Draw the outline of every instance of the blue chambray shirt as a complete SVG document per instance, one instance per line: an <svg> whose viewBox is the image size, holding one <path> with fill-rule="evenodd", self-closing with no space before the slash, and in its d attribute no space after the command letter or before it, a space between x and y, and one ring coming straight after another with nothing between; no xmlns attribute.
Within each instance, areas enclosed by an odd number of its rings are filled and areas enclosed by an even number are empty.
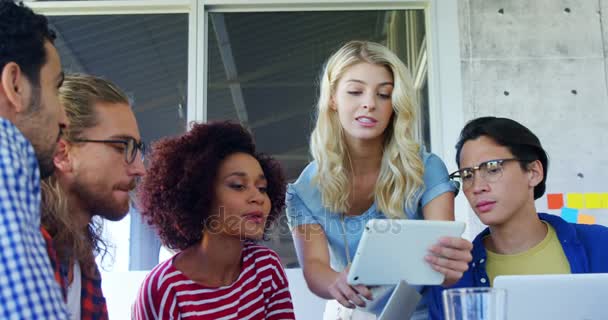
<svg viewBox="0 0 608 320"><path fill-rule="evenodd" d="M32 145L9 120L0 118L0 319L69 319L59 286L55 280L43 237L40 232L40 177L38 163Z"/></svg>
<svg viewBox="0 0 608 320"><path fill-rule="evenodd" d="M320 191L312 182L317 170L317 162L311 162L303 171L297 180L293 183L288 185L286 199L288 224L292 229L300 225L309 224L316 224L321 225L328 240L331 267L337 271L343 270L348 264L345 253L344 239L340 214L329 210L323 206ZM424 166L424 186L418 193L417 208L406 208L405 213L408 219L423 220L422 208L432 200L444 193L458 191L449 178L448 171L443 161L437 155L421 150L421 156ZM375 201L371 207L359 216L351 216L345 217L345 225L347 242L349 247L350 260L353 260L365 225L371 219L386 219L385 214L378 210Z"/></svg>

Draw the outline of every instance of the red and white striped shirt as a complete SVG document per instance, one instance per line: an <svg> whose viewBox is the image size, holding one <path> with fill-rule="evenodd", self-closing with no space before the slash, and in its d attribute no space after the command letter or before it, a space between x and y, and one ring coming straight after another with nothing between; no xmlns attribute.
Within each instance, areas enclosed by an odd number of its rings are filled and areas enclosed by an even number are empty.
<svg viewBox="0 0 608 320"><path fill-rule="evenodd" d="M132 319L142 320L161 319L192 319L200 320L211 319L215 320L222 319L256 320L261 319L295 319L291 297L289 290L287 277L276 253L269 248L252 243L246 242L242 254L242 270L236 281L231 285L220 287L207 287L194 282L188 278L173 265L173 258L158 265L147 275L139 290L138 296L133 307Z"/></svg>

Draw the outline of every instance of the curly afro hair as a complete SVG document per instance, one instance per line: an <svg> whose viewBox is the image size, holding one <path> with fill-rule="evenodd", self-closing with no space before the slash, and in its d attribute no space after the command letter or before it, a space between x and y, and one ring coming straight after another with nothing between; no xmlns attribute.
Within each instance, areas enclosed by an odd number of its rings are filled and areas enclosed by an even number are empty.
<svg viewBox="0 0 608 320"><path fill-rule="evenodd" d="M166 138L155 143L149 156L150 165L138 191L140 211L145 220L157 230L162 241L169 248L182 250L199 242L215 196L214 187L217 173L223 160L234 153L245 153L253 156L258 160L267 180L271 209L266 225L266 232L284 209L286 183L282 168L278 162L270 157L256 152L252 137L240 124L231 122L211 122L204 124L194 124L190 131L179 137Z"/></svg>
<svg viewBox="0 0 608 320"><path fill-rule="evenodd" d="M56 36L53 30L49 30L48 21L46 17L35 13L21 2L16 2L12 0L0 0L0 71L10 62L16 62L23 72L33 84L39 84L40 70L47 60L46 52L44 46L45 40L53 42Z"/></svg>

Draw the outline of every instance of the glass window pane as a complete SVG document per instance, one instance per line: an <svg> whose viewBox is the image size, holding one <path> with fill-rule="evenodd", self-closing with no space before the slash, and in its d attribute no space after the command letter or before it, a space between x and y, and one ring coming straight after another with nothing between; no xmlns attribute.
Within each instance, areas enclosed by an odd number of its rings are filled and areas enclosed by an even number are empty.
<svg viewBox="0 0 608 320"><path fill-rule="evenodd" d="M149 143L162 137L175 135L185 132L187 109L186 111L188 67L188 14L150 14L144 15L55 16L49 17L51 27L59 34L56 43L66 73L80 72L103 77L115 83L130 96L143 140ZM133 269L151 269L157 262L159 243L151 230L136 216L128 216L120 222L104 222L109 240L116 247L111 250L113 258L104 260L103 265L106 271L128 271L130 264ZM136 211L132 210L131 215L137 215ZM129 256L129 251L133 252L133 256Z"/></svg>
<svg viewBox="0 0 608 320"><path fill-rule="evenodd" d="M418 75L416 84L422 101L428 101L422 95L428 94L423 88L426 81L424 14L423 10L377 11L292 12L264 13L209 13L207 107L209 120L236 119L247 125L252 131L261 151L271 154L282 162L289 180L294 180L310 160L309 151L309 137L314 124L314 107L318 93L318 81L323 64L332 53L349 40L368 40L383 43L394 51L412 71L413 76ZM283 218L282 222L274 232L268 245L278 252L287 266L297 265L289 230ZM424 125L418 127L421 144L428 140L428 131Z"/></svg>

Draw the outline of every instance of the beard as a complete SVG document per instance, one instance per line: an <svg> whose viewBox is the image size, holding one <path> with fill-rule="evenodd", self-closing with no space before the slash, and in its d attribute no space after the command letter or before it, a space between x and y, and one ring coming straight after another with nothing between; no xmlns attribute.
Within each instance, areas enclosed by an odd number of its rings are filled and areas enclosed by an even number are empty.
<svg viewBox="0 0 608 320"><path fill-rule="evenodd" d="M56 140L49 144L49 141L46 141L49 133L42 130L35 127L28 127L29 130L24 130L24 134L33 146L39 167L41 180L51 176L54 172L55 168L53 160L56 149L56 143L59 138L59 133ZM28 107L27 121L32 122L37 124L47 119L41 119L39 118L45 116L40 112L43 108L41 100L41 88L37 85L33 85L30 103Z"/></svg>
<svg viewBox="0 0 608 320"><path fill-rule="evenodd" d="M120 221L129 213L129 200L126 203L120 202L113 198L112 191L106 192L102 192L103 188L97 188L88 183L83 183L82 181L76 180L72 189L83 206L90 215L92 217L96 215L111 221Z"/></svg>
<svg viewBox="0 0 608 320"><path fill-rule="evenodd" d="M37 152L36 155L38 162L40 171L40 175L41 179L44 179L49 177L54 174L55 168L53 161L54 151L55 151L53 148L52 152L47 152L43 153L41 152Z"/></svg>

